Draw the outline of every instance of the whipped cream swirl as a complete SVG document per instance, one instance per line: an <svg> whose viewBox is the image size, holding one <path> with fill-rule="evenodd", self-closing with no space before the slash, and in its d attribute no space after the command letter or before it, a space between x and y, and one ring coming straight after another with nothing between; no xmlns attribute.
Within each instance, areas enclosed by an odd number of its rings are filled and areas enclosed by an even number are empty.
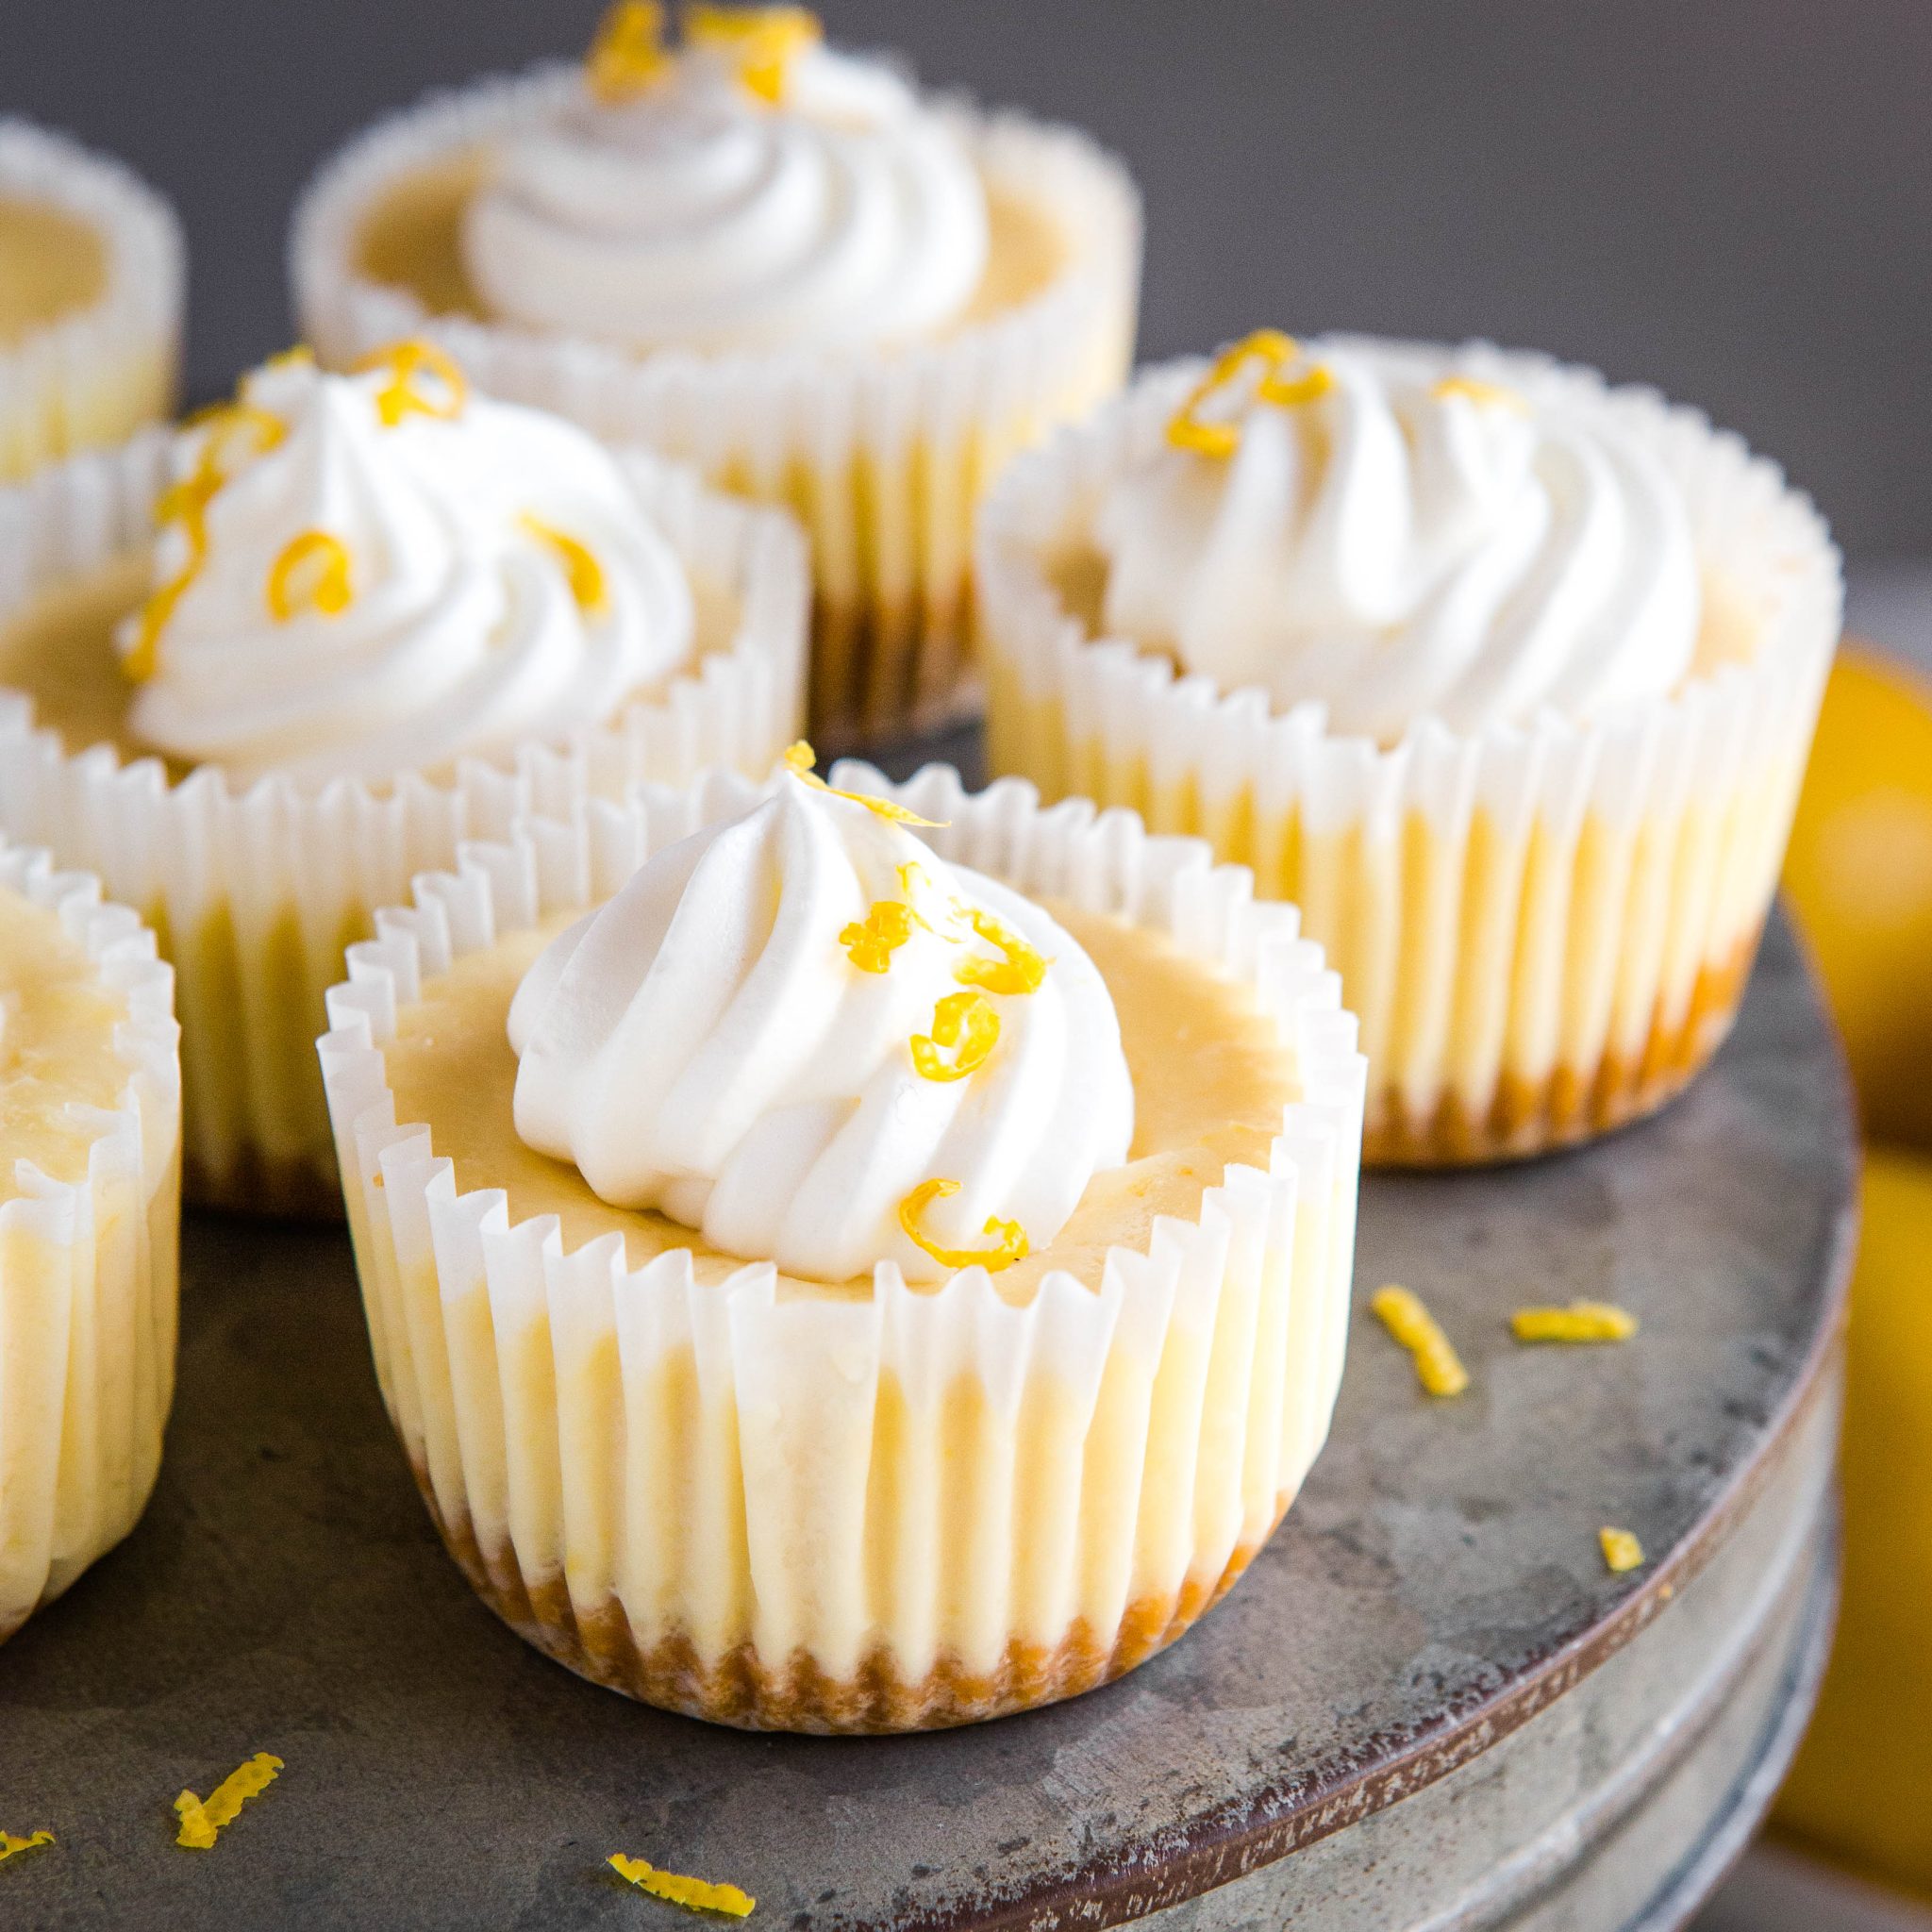
<svg viewBox="0 0 1932 1932"><path fill-rule="evenodd" d="M943 326L968 304L983 275L989 248L985 193L975 166L953 128L887 68L811 46L789 61L782 98L771 103L744 84L725 53L699 46L668 60L663 77L627 99L600 101L589 87L547 120L504 143L491 181L467 208L462 241L469 275L489 308L508 321L645 349L677 344L701 351L872 346L912 339Z"/></svg>
<svg viewBox="0 0 1932 1932"><path fill-rule="evenodd" d="M1040 907L986 877L947 864L872 804L784 775L758 806L658 853L613 898L556 939L529 970L509 1008L508 1038L520 1059L514 1100L515 1129L529 1146L575 1164L600 1197L622 1208L660 1209L726 1255L774 1262L788 1274L837 1283L894 1260L909 1281L936 1281L978 1259L996 1269L1054 1238L1095 1172L1125 1161L1134 1102L1111 997L1091 960Z"/></svg>
<svg viewBox="0 0 1932 1932"><path fill-rule="evenodd" d="M1524 723L1546 708L1580 722L1625 701L1668 695L1693 667L1702 598L1687 504L1662 462L1604 404L1539 386L1522 392L1482 378L1455 353L1348 341L1298 346L1265 335L1227 352L1170 424L1166 442L1112 483L1093 527L1108 567L1103 617L1109 629L1173 651L1183 668L1227 689L1260 686L1280 708L1320 700L1331 730L1392 743L1425 715L1462 732Z"/></svg>
<svg viewBox="0 0 1932 1932"><path fill-rule="evenodd" d="M155 560L155 596L118 634L125 668L138 684L128 720L140 741L181 759L216 764L243 781L275 771L308 786L348 774L378 779L597 724L691 658L695 644L693 599L680 561L614 459L583 432L547 414L467 394L453 364L406 345L382 365L352 377L327 375L298 355L246 377L235 403L178 435Z"/></svg>

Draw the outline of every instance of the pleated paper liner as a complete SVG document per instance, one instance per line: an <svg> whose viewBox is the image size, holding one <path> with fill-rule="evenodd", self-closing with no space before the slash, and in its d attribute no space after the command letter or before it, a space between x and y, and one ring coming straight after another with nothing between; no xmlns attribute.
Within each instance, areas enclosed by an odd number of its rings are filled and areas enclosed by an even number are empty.
<svg viewBox="0 0 1932 1932"><path fill-rule="evenodd" d="M183 1035L188 1193L193 1201L254 1211L339 1218L341 1197L313 1042L346 945L371 933L375 908L404 896L415 873L451 863L463 838L502 837L523 812L567 811L583 792L617 794L642 776L675 782L715 763L763 774L798 732L806 665L808 578L804 543L790 518L707 491L690 471L632 451L620 458L642 502L696 578L727 592L728 638L611 723L556 746L526 746L508 762L465 761L452 774L403 774L383 784L343 778L309 791L273 776L241 788L212 767L174 777L158 758L72 745L38 721L29 696L0 689L0 830L50 847L61 863L91 868L155 926L175 969ZM168 434L148 431L119 451L80 458L0 495L0 630L40 593L88 579L150 541L152 502L165 478Z"/></svg>
<svg viewBox="0 0 1932 1932"><path fill-rule="evenodd" d="M1363 1068L1336 981L1287 907L1257 904L1246 873L1214 865L1201 841L1149 837L1130 814L1040 808L1029 788L1009 784L969 797L950 769L930 768L904 789L847 767L834 778L892 794L947 827L927 835L946 858L1171 936L1187 953L1251 984L1291 1051L1299 1090L1263 1169L1230 1165L1191 1220L1159 1219L1144 1250L1110 1249L1097 1289L1055 1269L1016 1307L979 1266L918 1291L882 1263L867 1295L779 1293L769 1263L699 1284L689 1249L627 1270L618 1234L566 1251L555 1216L513 1224L501 1190L460 1191L430 1124L397 1119L383 1048L424 979L500 938L610 893L649 853L748 803L755 789L724 777L521 828L508 843L467 847L456 873L419 879L413 908L381 917L376 939L354 949L321 1049L379 1377L388 1408L443 1539L481 1596L526 1639L582 1674L639 1698L729 1724L808 1730L892 1730L960 1724L1066 1696L1118 1675L1176 1636L1229 1585L1282 1516L1325 1437L1341 1367L1349 1306Z"/></svg>
<svg viewBox="0 0 1932 1932"><path fill-rule="evenodd" d="M83 1178L61 1182L24 1160L15 1168L16 1193L0 1205L0 1641L129 1532L143 1509L157 1476L175 1379L180 1189L180 1081L170 970L158 959L154 937L127 908L104 902L98 879L57 869L47 854L0 842L0 886L56 915L69 939L82 948L100 984L125 1001L113 1043L126 1078L118 1102L87 1117L92 1137Z"/></svg>
<svg viewBox="0 0 1932 1932"><path fill-rule="evenodd" d="M1520 1157L1590 1138L1658 1107L1705 1065L1729 1029L1769 908L1842 608L1841 562L1811 504L1736 438L1646 391L1608 390L1594 374L1478 345L1458 352L1457 365L1530 393L1548 391L1611 413L1657 452L1685 490L1708 594L1750 617L1756 650L1662 697L1582 725L1547 714L1524 726L1459 734L1424 719L1392 748L1330 732L1317 704L1277 712L1259 690L1223 692L1128 641L1097 635L1086 611L1098 566L1086 542L1107 480L1156 446L1202 364L1172 365L1012 466L982 514L977 551L992 771L1031 778L1048 799L1077 794L1143 811L1155 829L1206 835L1221 857L1254 866L1261 892L1292 901L1340 973L1371 1066L1365 1155L1372 1163L1456 1164Z"/></svg>
<svg viewBox="0 0 1932 1932"><path fill-rule="evenodd" d="M99 239L101 284L91 299L0 345L0 483L14 480L76 451L116 442L171 410L177 387L184 291L184 251L179 225L169 204L121 164L22 120L0 117L0 201L43 208L82 224Z"/></svg>
<svg viewBox="0 0 1932 1932"><path fill-rule="evenodd" d="M810 715L814 740L827 751L907 738L975 715L982 700L971 645L970 556L973 508L1011 454L1118 388L1131 364L1140 276L1140 205L1125 169L1076 131L947 104L989 189L996 238L1015 259L1046 248L1060 258L1015 298L932 341L886 352L637 353L483 319L463 275L456 236L459 210L487 170L490 148L575 94L577 70L547 67L517 78L480 81L378 123L325 167L299 208L290 248L295 304L303 330L327 362L341 364L398 336L427 333L447 345L484 391L561 411L608 441L644 443L693 463L713 482L793 509L812 539L816 592Z"/></svg>

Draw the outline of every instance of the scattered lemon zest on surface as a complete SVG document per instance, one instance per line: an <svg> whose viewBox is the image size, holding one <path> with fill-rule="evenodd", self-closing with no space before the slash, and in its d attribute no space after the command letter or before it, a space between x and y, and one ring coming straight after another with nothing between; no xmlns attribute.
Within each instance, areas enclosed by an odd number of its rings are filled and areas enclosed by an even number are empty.
<svg viewBox="0 0 1932 1932"><path fill-rule="evenodd" d="M269 609L276 623L284 623L309 609L327 617L340 614L352 602L351 559L347 545L330 531L310 528L298 534L278 553L268 578L266 594Z"/></svg>
<svg viewBox="0 0 1932 1932"><path fill-rule="evenodd" d="M0 1829L0 1862L35 1848L55 1843L55 1836L50 1830L38 1829L22 1838Z"/></svg>
<svg viewBox="0 0 1932 1932"><path fill-rule="evenodd" d="M1203 421L1199 414L1201 407L1254 361L1263 365L1256 394L1258 400L1290 407L1315 399L1334 387L1333 374L1319 362L1290 375L1282 373L1303 354L1300 343L1279 330L1263 328L1223 349L1167 424L1166 436L1169 444L1217 458L1232 458L1240 446L1241 430L1240 423Z"/></svg>
<svg viewBox="0 0 1932 1932"><path fill-rule="evenodd" d="M413 412L438 420L456 420L461 413L469 394L466 375L452 357L436 343L411 337L374 352L353 365L355 374L386 369L391 379L375 391L375 402L379 420L385 426L395 427ZM426 372L441 387L441 393L422 388L419 378Z"/></svg>
<svg viewBox="0 0 1932 1932"><path fill-rule="evenodd" d="M1461 397L1478 406L1501 407L1518 413L1527 413L1528 405L1523 396L1507 386L1464 374L1452 374L1438 380L1431 389L1431 395L1438 399Z"/></svg>
<svg viewBox="0 0 1932 1932"><path fill-rule="evenodd" d="M1452 1343L1418 1296L1406 1288L1390 1284L1377 1291L1371 1300L1371 1308L1395 1341L1412 1355L1418 1379L1425 1391L1434 1396L1456 1396L1468 1388L1469 1376Z"/></svg>
<svg viewBox="0 0 1932 1932"><path fill-rule="evenodd" d="M174 1805L182 1821L175 1843L186 1848L211 1849L220 1829L234 1821L245 1802L264 1791L284 1767L281 1757L260 1751L225 1777L204 1801L192 1790L182 1790Z"/></svg>
<svg viewBox="0 0 1932 1932"><path fill-rule="evenodd" d="M1024 1258L1030 1251L1026 1235L1018 1222L989 1215L981 1230L997 1243L990 1250L953 1250L941 1247L926 1237L918 1226L918 1218L927 1203L958 1193L960 1185L957 1180L937 1178L922 1182L902 1201L897 1213L902 1229L916 1245L944 1266L959 1269L980 1264L992 1274Z"/></svg>
<svg viewBox="0 0 1932 1932"><path fill-rule="evenodd" d="M923 1078L936 1082L953 1082L969 1076L984 1065L997 1043L1001 1029L998 1014L982 992L970 991L942 996L936 1005L929 1035L913 1035L908 1043L915 1069Z"/></svg>
<svg viewBox="0 0 1932 1932"><path fill-rule="evenodd" d="M606 105L619 105L647 91L664 77L675 62L664 45L665 8L654 0L615 0L601 18L586 59L586 82L593 97Z"/></svg>
<svg viewBox="0 0 1932 1932"><path fill-rule="evenodd" d="M832 787L812 771L817 757L809 743L802 739L790 746L783 755L782 762L791 774L811 787L862 807L887 822L939 829L944 823L928 820L891 800Z"/></svg>
<svg viewBox="0 0 1932 1932"><path fill-rule="evenodd" d="M1624 1574L1641 1567L1645 1560L1641 1543L1631 1531L1607 1525L1599 1531L1599 1541L1605 1563L1612 1574Z"/></svg>
<svg viewBox="0 0 1932 1932"><path fill-rule="evenodd" d="M755 1909L756 1900L737 1886L727 1883L716 1883L665 1871L645 1860L613 1853L607 1861L624 1879L652 1895L690 1909L716 1911L737 1917L746 1917Z"/></svg>
<svg viewBox="0 0 1932 1932"><path fill-rule="evenodd" d="M739 82L757 97L770 105L781 105L787 92L792 60L823 40L823 27L816 14L803 6L782 5L745 8L693 3L683 14L683 38L687 46L719 49L730 55Z"/></svg>
<svg viewBox="0 0 1932 1932"><path fill-rule="evenodd" d="M955 908L965 919L974 933L1003 954L1002 959L969 958L955 968L954 977L963 985L1004 995L1022 996L1038 991L1050 962L1022 938L1002 924L990 911L961 904Z"/></svg>
<svg viewBox="0 0 1932 1932"><path fill-rule="evenodd" d="M1509 1322L1516 1340L1525 1342L1593 1343L1625 1341L1639 1333L1639 1320L1628 1311L1612 1304L1579 1299L1565 1307L1528 1307L1514 1311Z"/></svg>
<svg viewBox="0 0 1932 1932"><path fill-rule="evenodd" d="M861 971L882 975L889 971L892 953L909 941L916 927L925 927L927 924L910 905L883 899L872 905L863 922L851 922L840 932L839 944L847 948L851 962Z"/></svg>
<svg viewBox="0 0 1932 1932"><path fill-rule="evenodd" d="M525 528L555 556L563 567L574 600L585 615L597 616L608 607L608 584L603 565L585 542L527 511L520 518Z"/></svg>

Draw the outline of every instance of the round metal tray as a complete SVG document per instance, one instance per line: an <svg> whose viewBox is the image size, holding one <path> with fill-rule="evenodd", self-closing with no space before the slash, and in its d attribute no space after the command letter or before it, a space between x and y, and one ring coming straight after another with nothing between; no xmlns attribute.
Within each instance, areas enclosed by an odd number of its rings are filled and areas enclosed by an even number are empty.
<svg viewBox="0 0 1932 1932"><path fill-rule="evenodd" d="M799 1927L1093 1927L1158 1913L1174 1927L1527 1928L1587 1932L1682 1924L1760 1814L1804 1718L1829 1628L1832 1561L1829 1484L1856 1153L1838 1052L1787 933L1772 931L1737 1033L1709 1074L1663 1116L1592 1148L1509 1171L1370 1179L1364 1193L1357 1290L1398 1279L1423 1292L1464 1350L1474 1382L1458 1402L1430 1402L1378 1326L1358 1316L1334 1439L1290 1519L1227 1601L1174 1648L1114 1686L1058 1707L972 1730L891 1740L744 1736L655 1712L582 1683L524 1645L475 1601L436 1541L378 1404L345 1239L201 1218L189 1226L180 1390L159 1491L137 1534L0 1652L0 1826L52 1826L59 1844L0 1868L0 1920L10 1926L563 1928L676 1923L602 1868L620 1850L753 1890L760 1923ZM205 1855L173 1846L173 1795L211 1784L258 1748L283 1756L287 1772ZM1616 1349L1523 1349L1506 1334L1512 1307L1586 1294L1632 1306L1643 1332ZM1636 1530L1652 1560L1623 1578L1605 1572L1596 1532L1611 1523Z"/></svg>

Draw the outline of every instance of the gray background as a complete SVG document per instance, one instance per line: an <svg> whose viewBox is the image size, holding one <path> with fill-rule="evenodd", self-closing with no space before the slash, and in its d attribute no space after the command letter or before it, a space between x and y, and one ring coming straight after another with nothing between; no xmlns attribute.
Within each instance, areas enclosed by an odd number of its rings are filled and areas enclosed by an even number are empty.
<svg viewBox="0 0 1932 1932"><path fill-rule="evenodd" d="M1860 558L1932 552L1932 7L1924 0L1495 0L1334 1L1320 7L1225 0L824 0L835 39L901 47L927 79L1081 122L1130 158L1147 192L1150 236L1142 348L1151 357L1205 347L1260 323L1493 338L1564 354L1697 403L1782 459ZM194 282L191 387L205 397L289 336L280 250L289 203L314 164L367 118L439 84L580 47L600 8L593 0L1 0L0 102L118 148L174 196L188 220Z"/></svg>

